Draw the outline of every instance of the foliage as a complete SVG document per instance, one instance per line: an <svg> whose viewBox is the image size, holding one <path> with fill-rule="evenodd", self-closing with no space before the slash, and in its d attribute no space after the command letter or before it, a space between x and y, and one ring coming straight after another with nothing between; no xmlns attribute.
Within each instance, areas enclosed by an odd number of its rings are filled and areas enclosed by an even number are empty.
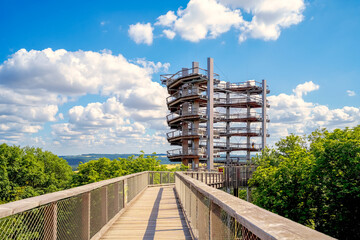
<svg viewBox="0 0 360 240"><path fill-rule="evenodd" d="M359 218L360 214L360 209L359 205L360 201L360 125L352 129L347 128L343 130L337 129L332 132L324 130L315 132L309 137L310 143L310 149L316 159L316 163L313 169L311 177L315 187L313 195L314 205L317 209L315 219L315 226L318 230L336 237L346 239L360 239L360 222Z"/></svg>
<svg viewBox="0 0 360 240"><path fill-rule="evenodd" d="M97 160L93 160L86 163L81 163L78 168L78 172L74 175L72 185L77 186L99 181L112 178L130 174L138 172L147 171L167 171L166 166L160 164L160 162L155 155L149 155L145 157L144 152L138 157L131 156L127 158L120 158L112 160L105 158L101 158Z"/></svg>
<svg viewBox="0 0 360 240"><path fill-rule="evenodd" d="M9 146L6 144L0 144L0 202L2 203L21 199L61 190L68 187L73 173L70 167L65 160L60 158L48 151L43 151L39 148L33 148L29 147L21 148L17 146Z"/></svg>
<svg viewBox="0 0 360 240"><path fill-rule="evenodd" d="M279 141L276 145L277 149L265 149L261 155L254 158L258 166L249 184L255 188L252 196L255 204L298 222L335 237L343 239L360 239L358 229L360 229L359 219L360 185L360 125L352 129L336 130L329 132L324 129L313 133L306 138L298 136L291 135Z"/></svg>

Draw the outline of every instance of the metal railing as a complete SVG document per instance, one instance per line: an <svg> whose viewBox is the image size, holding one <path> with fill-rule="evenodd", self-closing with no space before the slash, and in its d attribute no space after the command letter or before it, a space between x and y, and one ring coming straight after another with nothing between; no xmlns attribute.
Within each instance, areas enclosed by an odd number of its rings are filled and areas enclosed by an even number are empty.
<svg viewBox="0 0 360 240"><path fill-rule="evenodd" d="M242 104L253 103L262 104L263 101L261 97L257 96L242 96L244 97L229 98L231 99L223 98L214 98L214 102L215 106L217 104L227 105L228 104L234 105L232 104Z"/></svg>
<svg viewBox="0 0 360 240"><path fill-rule="evenodd" d="M167 116L167 121L169 122L177 118L189 116L193 116L206 117L206 110L195 108L190 108L184 111L184 109L181 114L177 113L172 113L168 115Z"/></svg>
<svg viewBox="0 0 360 240"><path fill-rule="evenodd" d="M166 102L167 100L167 104L171 104L172 102L184 97L194 96L198 96L202 97L206 99L206 94L201 94L201 92L199 88L191 88L187 89L183 89L168 97L167 96Z"/></svg>
<svg viewBox="0 0 360 240"><path fill-rule="evenodd" d="M47 194L0 205L0 240L21 239L31 239L35 240L50 239L78 239L82 240L97 239L102 235L107 228L126 207L144 190L150 185L169 183L174 183L174 173L162 172L143 172L93 183L62 191Z"/></svg>
<svg viewBox="0 0 360 240"><path fill-rule="evenodd" d="M243 149L247 150L247 149L251 150L252 149L256 150L261 149L262 145L257 143L249 143L251 144L243 143L230 143L229 147L231 148L229 149L235 149L233 150L239 149ZM226 149L227 145L226 142L214 142L214 148Z"/></svg>
<svg viewBox="0 0 360 240"><path fill-rule="evenodd" d="M224 135L228 134L233 135L240 134L238 135L244 134L261 136L262 134L262 128L258 127L249 127L251 128L243 127L231 127L227 133L227 131L225 127L214 127L215 131L217 131L220 135ZM268 130L267 133L268 135Z"/></svg>
<svg viewBox="0 0 360 240"><path fill-rule="evenodd" d="M229 83L228 85L224 82L220 82L216 87L224 89L247 89L251 88L258 89L262 89L262 83L254 80L249 80L249 81L233 83ZM267 84L267 89L269 89L269 87Z"/></svg>
<svg viewBox="0 0 360 240"><path fill-rule="evenodd" d="M195 68L185 68L179 71L174 74L166 74L160 75L160 79L162 83L168 86L170 85L177 80L183 77L195 75L199 75L204 78L207 78L207 71L208 70L197 67ZM214 82L218 82L220 79L220 78L219 74L214 73Z"/></svg>
<svg viewBox="0 0 360 240"><path fill-rule="evenodd" d="M178 130L167 133L167 140L179 137L194 136L205 136L206 132L206 129L202 128L196 128L194 129L189 129L186 131L182 131Z"/></svg>
<svg viewBox="0 0 360 240"><path fill-rule="evenodd" d="M184 152L182 148L180 149L176 149L167 151L167 155L168 157L185 156L201 156L206 154L206 150L202 148L198 149L195 149L189 148L185 151Z"/></svg>
<svg viewBox="0 0 360 240"><path fill-rule="evenodd" d="M256 239L334 239L328 236L266 210L243 200L235 197L221 190L215 189L209 186L204 183L185 175L184 173L177 172L175 175L175 188L186 217L188 221L195 239L245 239L243 240Z"/></svg>
<svg viewBox="0 0 360 240"><path fill-rule="evenodd" d="M261 121L262 119L262 114L257 112L252 112L248 115L247 113L238 113L230 114L228 118L226 114L227 113L215 113L214 118L215 120L219 121L230 120L243 119L257 119L257 121ZM266 119L269 119L269 116L267 115Z"/></svg>
<svg viewBox="0 0 360 240"><path fill-rule="evenodd" d="M221 188L225 186L225 177L224 173L218 172L209 172L191 171L183 172L183 174L184 174L191 177L192 178L200 181L210 186L217 188Z"/></svg>

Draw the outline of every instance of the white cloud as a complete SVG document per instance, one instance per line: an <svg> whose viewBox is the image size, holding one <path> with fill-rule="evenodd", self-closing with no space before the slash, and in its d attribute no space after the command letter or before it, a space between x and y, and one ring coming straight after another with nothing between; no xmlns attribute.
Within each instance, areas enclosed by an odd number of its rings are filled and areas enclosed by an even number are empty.
<svg viewBox="0 0 360 240"><path fill-rule="evenodd" d="M211 38L215 38L221 34L225 32L229 31L232 26L239 26L243 21L239 10L232 10L220 4L214 0L191 0L187 6L184 10L179 9L177 13L179 18L174 22L173 27L173 31L177 32L183 39L188 40L193 42L197 42L208 37Z"/></svg>
<svg viewBox="0 0 360 240"><path fill-rule="evenodd" d="M305 18L302 14L305 9L305 5L304 0L256 0L252 1L242 0L219 0L224 4L235 8L239 8L252 15L252 19L246 24L239 37L240 42L244 41L248 38L251 38L267 40L276 40L280 35L282 29L299 23Z"/></svg>
<svg viewBox="0 0 360 240"><path fill-rule="evenodd" d="M145 24L137 23L134 25L130 25L129 28L128 33L131 38L138 44L142 44L143 43L149 45L151 45L153 41L153 28L150 23Z"/></svg>
<svg viewBox="0 0 360 240"><path fill-rule="evenodd" d="M319 89L319 86L311 82L307 82L303 84L300 84L293 90L294 94L289 95L284 93L277 95L269 96L269 100L271 105L270 109L268 110L271 122L270 122L269 127L271 138L271 143L278 140L281 137L285 137L291 133L298 134L308 134L318 128L322 128L324 127L329 129L351 127L360 124L360 108L346 106L342 108L334 109L330 109L326 106L311 102L306 102L302 97L307 93Z"/></svg>
<svg viewBox="0 0 360 240"><path fill-rule="evenodd" d="M304 84L300 84L292 91L294 92L296 96L301 98L303 95L307 95L308 92L314 91L319 89L319 85L314 84L312 81L308 81L310 82L305 82Z"/></svg>
<svg viewBox="0 0 360 240"><path fill-rule="evenodd" d="M163 31L164 35L169 39L173 39L176 35L176 33L175 32L171 30L166 29L164 30Z"/></svg>
<svg viewBox="0 0 360 240"><path fill-rule="evenodd" d="M345 91L347 92L348 96L353 97L351 96L356 96L356 95L355 91L349 90Z"/></svg>
<svg viewBox="0 0 360 240"><path fill-rule="evenodd" d="M152 81L152 74L161 71L167 71L169 64L138 59L133 61L129 61L121 55L115 56L108 51L96 52L86 51L69 52L65 50L57 50L47 49L40 51L21 49L0 65L0 139L13 143L29 142L26 136L39 132L47 122L55 122L60 119L64 123L52 125L53 138L60 146L69 140L73 143L84 144L90 148L110 141L114 144L119 144L130 139L137 139L144 135L148 135L144 129L158 129L164 120L167 111L165 101L167 90L158 83ZM106 102L100 102L89 103L85 106L73 106L66 115L58 112L63 104L89 94L107 97ZM115 140L122 134L121 140ZM146 138L151 138L152 134ZM152 146L150 141L148 146Z"/></svg>
<svg viewBox="0 0 360 240"><path fill-rule="evenodd" d="M158 21L153 25L168 26L166 27L172 26L173 23L177 20L177 16L175 15L174 11L169 11L164 15L160 15L162 16L158 17Z"/></svg>
<svg viewBox="0 0 360 240"><path fill-rule="evenodd" d="M229 31L233 26L239 33L239 42L242 42L249 38L268 40L276 40L280 35L282 29L298 24L304 19L303 12L305 8L304 0L218 0L190 0L185 9L179 8L177 12L169 11L164 15L159 16L154 25L157 26L165 27L164 34L167 38L172 39L177 33L184 39L189 41L196 42L206 38L215 38L224 33ZM248 21L243 19L242 12L252 16Z"/></svg>

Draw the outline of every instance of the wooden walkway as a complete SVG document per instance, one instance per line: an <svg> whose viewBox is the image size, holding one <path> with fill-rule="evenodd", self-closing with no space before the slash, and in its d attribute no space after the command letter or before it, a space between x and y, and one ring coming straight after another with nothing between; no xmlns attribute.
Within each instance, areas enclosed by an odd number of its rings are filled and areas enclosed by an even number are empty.
<svg viewBox="0 0 360 240"><path fill-rule="evenodd" d="M188 239L192 239L189 229L186 223L185 218L175 194L174 186L164 186L160 187L148 187L140 197L120 216L103 236L101 239L107 240L112 239Z"/></svg>

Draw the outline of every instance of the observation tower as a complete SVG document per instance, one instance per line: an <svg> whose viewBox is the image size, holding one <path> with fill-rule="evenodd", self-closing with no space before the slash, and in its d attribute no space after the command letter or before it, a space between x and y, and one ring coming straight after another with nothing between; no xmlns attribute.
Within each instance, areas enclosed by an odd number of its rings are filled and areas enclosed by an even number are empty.
<svg viewBox="0 0 360 240"><path fill-rule="evenodd" d="M213 169L214 160L229 165L238 165L251 162L251 153L261 151L266 145L266 137L270 137L267 130L268 117L266 113L269 106L266 95L270 92L265 80L258 82L251 80L236 83L221 81L219 75L213 72L213 58L207 58L207 69L200 68L198 62L193 62L191 68L183 68L175 74L169 74L161 75L161 82L166 86L170 96L166 100L170 113L167 117L167 122L172 131L167 134L167 139L171 145L181 147L170 151L166 153L171 162L180 162L186 165L192 164L192 169L198 169L200 162L207 162L208 170Z"/></svg>

